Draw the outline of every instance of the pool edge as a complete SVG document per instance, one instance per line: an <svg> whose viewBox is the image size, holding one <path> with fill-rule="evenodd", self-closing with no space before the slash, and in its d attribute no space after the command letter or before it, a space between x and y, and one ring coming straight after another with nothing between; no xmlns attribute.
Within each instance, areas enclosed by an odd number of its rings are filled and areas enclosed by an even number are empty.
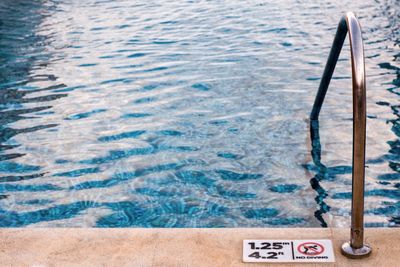
<svg viewBox="0 0 400 267"><path fill-rule="evenodd" d="M336 262L329 266L397 266L400 261L400 246L396 245L396 240L400 240L400 231L395 228L366 228L365 239L373 248L372 254L369 258L360 260L350 260L340 254L340 245L349 238L349 229L343 228L177 228L50 228L0 228L0 261L3 266L260 266L260 264L242 263L242 239L331 239L334 245ZM297 266L292 264L279 264L279 266ZM321 264L307 264L307 266L321 266Z"/></svg>

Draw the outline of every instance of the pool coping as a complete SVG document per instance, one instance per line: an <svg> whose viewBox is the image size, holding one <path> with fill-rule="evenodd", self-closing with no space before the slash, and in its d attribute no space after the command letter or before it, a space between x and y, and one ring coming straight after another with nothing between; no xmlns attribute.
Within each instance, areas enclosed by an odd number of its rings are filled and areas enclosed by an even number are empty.
<svg viewBox="0 0 400 267"><path fill-rule="evenodd" d="M369 258L358 260L347 259L339 253L341 244L349 238L349 229L343 228L171 228L35 228L0 228L0 258L1 266L149 266L276 266L320 266L323 264L276 264L242 263L242 239L331 239L334 245L336 262L325 264L331 266L400 266L400 247L397 240L400 240L400 229L392 228L366 228L365 239L373 248L372 254Z"/></svg>

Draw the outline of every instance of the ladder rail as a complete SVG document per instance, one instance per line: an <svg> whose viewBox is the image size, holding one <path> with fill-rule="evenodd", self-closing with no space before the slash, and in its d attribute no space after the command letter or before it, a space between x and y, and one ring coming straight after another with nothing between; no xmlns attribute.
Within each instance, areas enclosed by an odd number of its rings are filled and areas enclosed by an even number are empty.
<svg viewBox="0 0 400 267"><path fill-rule="evenodd" d="M342 250L343 254L352 258L358 258L368 256L372 250L369 246L364 244L364 197L365 175L365 151L366 129L366 83L364 51L360 24L353 13L349 12L342 17L339 23L329 56L323 73L310 117L311 122L318 121L320 111L342 48L347 34L348 33L350 44L352 76L353 110L353 139L352 182L352 200L351 229L350 242L343 245Z"/></svg>

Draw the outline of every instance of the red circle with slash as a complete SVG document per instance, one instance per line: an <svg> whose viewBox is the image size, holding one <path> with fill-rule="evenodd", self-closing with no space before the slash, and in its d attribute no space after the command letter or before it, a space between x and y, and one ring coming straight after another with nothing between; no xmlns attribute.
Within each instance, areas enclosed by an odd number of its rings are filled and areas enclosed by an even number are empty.
<svg viewBox="0 0 400 267"><path fill-rule="evenodd" d="M299 252L304 255L310 256L314 256L319 255L324 252L325 249L324 248L321 244L314 242L307 242L300 244L297 248L298 252Z"/></svg>

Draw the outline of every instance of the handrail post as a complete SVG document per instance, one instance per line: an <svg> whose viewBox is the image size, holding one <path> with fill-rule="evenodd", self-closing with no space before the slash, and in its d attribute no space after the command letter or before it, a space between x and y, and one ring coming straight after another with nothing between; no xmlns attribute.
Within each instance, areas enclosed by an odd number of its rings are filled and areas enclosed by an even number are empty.
<svg viewBox="0 0 400 267"><path fill-rule="evenodd" d="M327 62L320 84L310 117L311 121L317 121L331 79L345 39L348 31L349 35L351 55L353 98L353 146L352 179L352 200L351 229L350 242L347 242L342 245L342 254L350 258L360 258L369 256L371 252L371 247L363 243L364 223L364 195L365 173L365 151L366 129L366 88L365 73L364 52L360 25L356 17L353 13L350 12L341 18L338 26L337 31Z"/></svg>

